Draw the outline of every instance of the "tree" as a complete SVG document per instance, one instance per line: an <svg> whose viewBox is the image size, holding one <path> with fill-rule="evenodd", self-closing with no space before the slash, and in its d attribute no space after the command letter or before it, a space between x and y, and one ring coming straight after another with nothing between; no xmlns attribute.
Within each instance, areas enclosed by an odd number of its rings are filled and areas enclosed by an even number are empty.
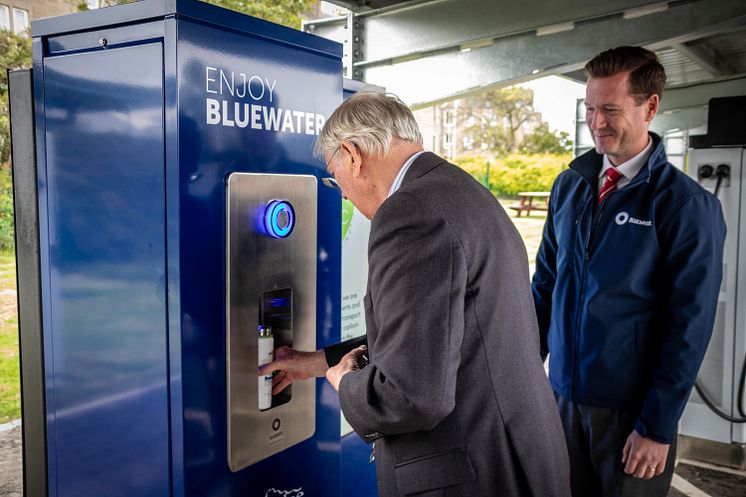
<svg viewBox="0 0 746 497"><path fill-rule="evenodd" d="M301 15L310 11L311 7L315 4L315 0L207 0L209 3L232 10L240 12L272 22L296 29L300 29L302 20Z"/></svg>
<svg viewBox="0 0 746 497"><path fill-rule="evenodd" d="M17 35L7 30L0 30L0 166L3 166L0 170L0 251L6 251L12 248L14 243L13 208L11 173L9 166L10 152L10 135L8 81L6 68L13 69L31 66L31 42L29 38Z"/></svg>
<svg viewBox="0 0 746 497"><path fill-rule="evenodd" d="M533 90L519 87L510 87L489 91L477 96L467 98L459 108L466 109L463 116L466 120L465 134L470 137L476 148L487 149L501 157L513 153L537 154L544 153L562 155L572 150L572 142L568 133L551 131L547 123L541 121L541 114L533 108Z"/></svg>
<svg viewBox="0 0 746 497"><path fill-rule="evenodd" d="M10 136L7 69L16 69L31 66L31 41L28 37L17 35L7 30L0 30L0 165L7 166L10 156Z"/></svg>
<svg viewBox="0 0 746 497"><path fill-rule="evenodd" d="M469 97L465 99L463 106L466 110L466 134L471 137L475 146L479 148L485 147L501 155L518 151L520 144L519 130L529 123L540 122L540 115L533 107L533 90L517 87L510 87L489 91L475 97Z"/></svg>
<svg viewBox="0 0 746 497"><path fill-rule="evenodd" d="M532 133L526 136L520 148L522 153L535 154L545 153L559 155L567 153L572 151L573 142L570 138L568 133L563 131L550 131L547 123L543 122L534 129Z"/></svg>
<svg viewBox="0 0 746 497"><path fill-rule="evenodd" d="M301 28L301 15L310 11L311 7L315 4L315 0L202 0L211 4L246 14L289 27L297 29ZM118 5L130 3L138 0L104 0L104 5ZM88 10L86 0L78 0L76 6L79 11Z"/></svg>

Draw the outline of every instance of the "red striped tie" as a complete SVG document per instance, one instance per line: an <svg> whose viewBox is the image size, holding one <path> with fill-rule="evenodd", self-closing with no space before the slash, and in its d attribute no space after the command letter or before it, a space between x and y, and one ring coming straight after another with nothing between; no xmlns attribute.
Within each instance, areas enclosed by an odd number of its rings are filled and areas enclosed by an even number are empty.
<svg viewBox="0 0 746 497"><path fill-rule="evenodd" d="M600 192L598 201L598 205L600 205L606 196L612 191L616 189L617 183L623 176L619 171L612 167L611 167L606 170L606 179L602 187Z"/></svg>

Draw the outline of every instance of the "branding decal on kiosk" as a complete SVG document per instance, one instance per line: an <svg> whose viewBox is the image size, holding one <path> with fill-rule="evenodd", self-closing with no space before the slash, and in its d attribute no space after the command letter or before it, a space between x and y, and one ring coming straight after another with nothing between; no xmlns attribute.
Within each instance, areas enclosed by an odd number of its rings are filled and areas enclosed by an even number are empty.
<svg viewBox="0 0 746 497"><path fill-rule="evenodd" d="M259 103L262 99L268 98L270 104L274 104L275 90L278 84L277 80L255 75L248 76L243 72L236 72L214 67L205 66L205 92L222 98L206 97L206 124L211 125L218 125L286 133L313 135L319 134L325 122L325 117L320 114L294 109L287 109Z"/></svg>
<svg viewBox="0 0 746 497"><path fill-rule="evenodd" d="M304 497L305 494L301 486L301 488L286 491L282 490L278 490L273 488L268 489L264 497Z"/></svg>

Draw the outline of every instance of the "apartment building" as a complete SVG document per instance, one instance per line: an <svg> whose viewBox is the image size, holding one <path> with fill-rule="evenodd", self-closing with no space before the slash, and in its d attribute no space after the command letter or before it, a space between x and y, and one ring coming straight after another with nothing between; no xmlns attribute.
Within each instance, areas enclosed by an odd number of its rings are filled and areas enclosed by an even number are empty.
<svg viewBox="0 0 746 497"><path fill-rule="evenodd" d="M77 3L75 0L0 0L0 29L11 31L20 34L27 34L29 29L31 20L65 14L75 12ZM94 8L98 6L98 0L88 0L89 7Z"/></svg>

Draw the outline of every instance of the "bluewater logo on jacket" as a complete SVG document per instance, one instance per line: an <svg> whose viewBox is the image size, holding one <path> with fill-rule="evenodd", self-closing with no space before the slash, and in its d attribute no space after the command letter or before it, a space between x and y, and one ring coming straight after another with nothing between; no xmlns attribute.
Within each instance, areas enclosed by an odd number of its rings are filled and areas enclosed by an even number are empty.
<svg viewBox="0 0 746 497"><path fill-rule="evenodd" d="M620 226L624 225L628 223L646 227L652 226L652 221L648 220L642 220L632 217L626 212L622 211L623 212L618 213L615 219L616 224Z"/></svg>

